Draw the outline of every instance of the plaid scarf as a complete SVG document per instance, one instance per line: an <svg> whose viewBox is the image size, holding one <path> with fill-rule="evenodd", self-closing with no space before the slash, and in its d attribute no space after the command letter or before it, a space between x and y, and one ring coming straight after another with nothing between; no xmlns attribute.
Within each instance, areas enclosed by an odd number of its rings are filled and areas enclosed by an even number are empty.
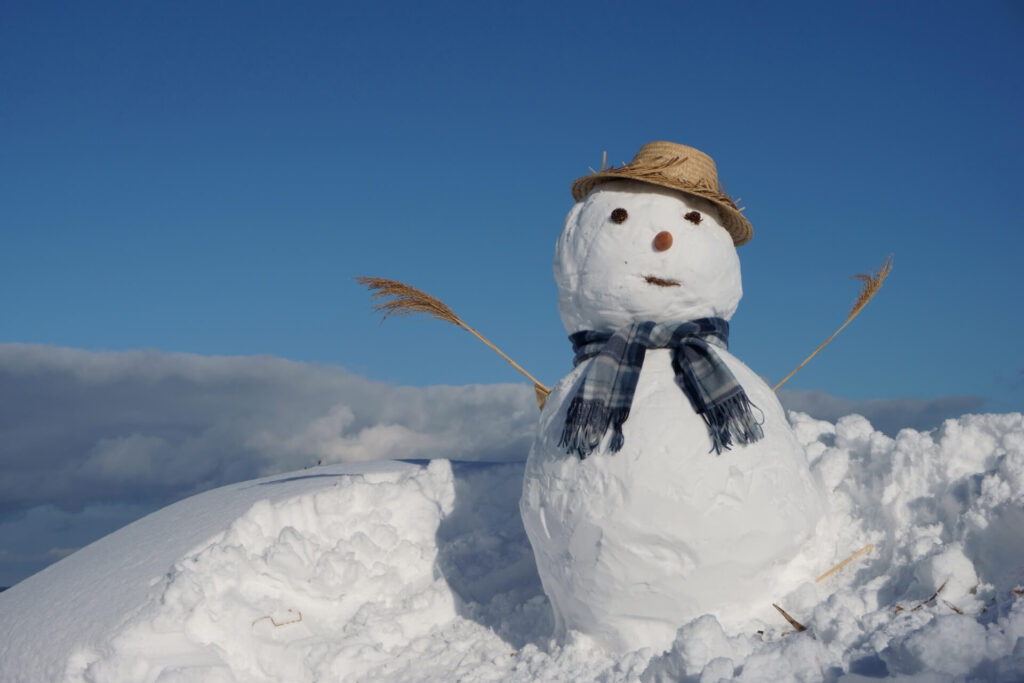
<svg viewBox="0 0 1024 683"><path fill-rule="evenodd" d="M625 442L621 427L627 420L647 348L671 348L676 382L689 399L694 409L706 422L714 451L720 455L722 448L729 449L734 440L740 444L753 443L764 436L760 425L753 417L749 398L725 364L713 350L712 345L727 349L729 326L727 320L711 317L680 323L640 322L611 334L593 331L580 331L569 337L575 351L574 366L594 357L568 410L566 421L559 445L583 459L595 450L610 425L613 431L609 450L617 453Z"/></svg>

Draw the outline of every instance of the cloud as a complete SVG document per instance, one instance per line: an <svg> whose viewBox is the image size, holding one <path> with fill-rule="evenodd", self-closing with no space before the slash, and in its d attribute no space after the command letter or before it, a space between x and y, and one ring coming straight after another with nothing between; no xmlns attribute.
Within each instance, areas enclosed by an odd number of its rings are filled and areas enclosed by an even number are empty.
<svg viewBox="0 0 1024 683"><path fill-rule="evenodd" d="M866 417L877 430L894 437L900 429L907 428L923 431L939 426L945 419L958 417L966 413L978 411L984 403L984 399L976 396L946 396L927 399L910 398L878 399L855 401L834 396L821 391L789 390L783 389L778 392L780 401L786 409L806 413L818 419L834 422L841 417L855 413Z"/></svg>
<svg viewBox="0 0 1024 683"><path fill-rule="evenodd" d="M537 411L530 387L514 385L406 388L369 381L336 367L293 362L273 357L209 357L148 351L98 352L24 344L1 344L0 355L0 516L46 504L71 512L98 503L168 502L222 484L326 462L374 459L451 457L455 459L524 460L536 423Z"/></svg>
<svg viewBox="0 0 1024 683"><path fill-rule="evenodd" d="M448 457L453 459L520 460L526 457L538 415L530 387L523 385L401 387L370 381L337 367L294 362L272 357L213 357L152 351L97 352L27 344L0 344L0 516L46 504L72 511L100 503L166 502L223 484L327 462L375 459ZM781 390L780 397L785 406L831 422L852 412L864 415L879 429L892 435L902 427L925 429L981 406L982 399L970 396L852 401L821 392Z"/></svg>

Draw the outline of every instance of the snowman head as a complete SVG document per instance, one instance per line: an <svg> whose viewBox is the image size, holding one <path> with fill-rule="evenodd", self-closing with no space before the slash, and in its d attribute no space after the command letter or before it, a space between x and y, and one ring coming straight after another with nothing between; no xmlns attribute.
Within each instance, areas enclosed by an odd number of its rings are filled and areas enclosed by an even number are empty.
<svg viewBox="0 0 1024 683"><path fill-rule="evenodd" d="M610 332L640 321L672 322L708 317L731 318L742 295L739 261L732 236L724 227L716 204L693 195L634 180L613 180L601 183L571 209L555 250L554 273L559 289L559 311L569 334L585 329Z"/></svg>

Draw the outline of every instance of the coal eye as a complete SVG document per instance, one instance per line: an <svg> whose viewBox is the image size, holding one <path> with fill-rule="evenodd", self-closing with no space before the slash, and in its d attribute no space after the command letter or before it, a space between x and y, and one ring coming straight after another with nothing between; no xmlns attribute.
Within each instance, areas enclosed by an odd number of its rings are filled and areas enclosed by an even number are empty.
<svg viewBox="0 0 1024 683"><path fill-rule="evenodd" d="M610 217L613 222L620 224L624 222L628 217L628 212L623 208L615 208L611 213Z"/></svg>
<svg viewBox="0 0 1024 683"><path fill-rule="evenodd" d="M685 219L690 221L695 224L700 224L702 220L702 217L700 213L696 211L691 211L684 215Z"/></svg>

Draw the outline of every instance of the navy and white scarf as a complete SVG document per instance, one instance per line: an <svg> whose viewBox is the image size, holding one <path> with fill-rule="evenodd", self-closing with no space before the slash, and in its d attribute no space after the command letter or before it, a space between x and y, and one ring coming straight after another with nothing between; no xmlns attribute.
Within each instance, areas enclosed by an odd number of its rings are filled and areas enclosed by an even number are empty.
<svg viewBox="0 0 1024 683"><path fill-rule="evenodd" d="M727 350L729 326L725 319L711 317L680 323L640 322L611 334L593 331L580 331L569 337L575 351L574 366L594 357L568 409L566 421L559 445L583 459L595 450L609 427L613 429L609 447L612 452L620 451L624 441L622 426L628 417L647 348L670 348L676 382L689 399L694 409L706 421L714 452L730 448L733 441L745 445L763 438L763 431L752 415L749 398L725 364L714 351L712 345Z"/></svg>

